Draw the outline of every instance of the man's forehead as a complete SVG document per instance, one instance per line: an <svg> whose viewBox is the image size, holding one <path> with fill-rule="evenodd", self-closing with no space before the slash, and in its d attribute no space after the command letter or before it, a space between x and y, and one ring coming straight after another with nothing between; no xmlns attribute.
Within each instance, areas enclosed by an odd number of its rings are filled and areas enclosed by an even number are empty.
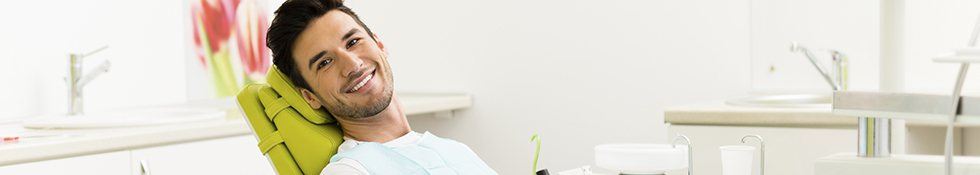
<svg viewBox="0 0 980 175"><path fill-rule="evenodd" d="M313 41L322 41L324 40L329 41L340 40L342 35L349 30L359 27L358 26L349 15L338 10L332 10L326 14L313 20L307 28L300 33L299 38L299 45L322 43L324 42L310 42Z"/></svg>
<svg viewBox="0 0 980 175"><path fill-rule="evenodd" d="M326 33L325 34L337 36L343 35L343 33L351 29L358 27L357 23L354 20L351 16L339 10L332 10L320 17L315 19L311 24L310 28L318 28ZM336 39L341 39L338 37L336 37Z"/></svg>

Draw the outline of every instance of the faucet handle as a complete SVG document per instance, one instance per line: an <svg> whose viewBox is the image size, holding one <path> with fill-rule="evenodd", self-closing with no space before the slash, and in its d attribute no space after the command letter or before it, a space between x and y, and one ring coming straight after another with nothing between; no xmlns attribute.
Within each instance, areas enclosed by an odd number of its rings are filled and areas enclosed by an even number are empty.
<svg viewBox="0 0 980 175"><path fill-rule="evenodd" d="M829 51L831 55L834 60L837 61L841 58L846 57L846 55L840 51L838 50L831 49L827 49L828 53Z"/></svg>
<svg viewBox="0 0 980 175"><path fill-rule="evenodd" d="M91 56L108 48L108 45L104 45L94 50L90 51L86 53L72 53L68 54L70 55L71 65L74 66L81 63L80 61L85 57Z"/></svg>
<svg viewBox="0 0 980 175"><path fill-rule="evenodd" d="M104 45L92 51L90 51L86 53L78 55L78 57L86 57L102 51L108 48L110 46L106 45Z"/></svg>

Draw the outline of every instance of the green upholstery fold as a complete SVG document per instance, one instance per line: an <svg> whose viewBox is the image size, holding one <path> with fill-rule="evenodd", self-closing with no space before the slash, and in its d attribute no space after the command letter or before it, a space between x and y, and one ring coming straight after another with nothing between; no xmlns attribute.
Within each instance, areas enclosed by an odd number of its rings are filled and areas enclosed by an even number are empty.
<svg viewBox="0 0 980 175"><path fill-rule="evenodd" d="M258 150L267 156L279 175L319 174L336 152L338 146L343 142L342 133L335 121L327 112L310 107L289 80L274 65L269 71L267 79L268 84L255 83L247 85L237 96L239 104L255 136L259 139Z"/></svg>
<svg viewBox="0 0 980 175"><path fill-rule="evenodd" d="M263 154L267 154L273 147L283 145L281 144L285 142L284 141L279 133L280 132L274 131L274 132L267 136L260 139L261 140L258 144L260 150Z"/></svg>
<svg viewBox="0 0 980 175"><path fill-rule="evenodd" d="M270 117L269 120L274 120L275 117L278 116L279 112L283 111L289 108L290 106L283 98L279 98L274 101L267 104L264 103L263 105L267 106L267 107L265 111L267 116ZM263 89L266 90L272 90L270 89Z"/></svg>

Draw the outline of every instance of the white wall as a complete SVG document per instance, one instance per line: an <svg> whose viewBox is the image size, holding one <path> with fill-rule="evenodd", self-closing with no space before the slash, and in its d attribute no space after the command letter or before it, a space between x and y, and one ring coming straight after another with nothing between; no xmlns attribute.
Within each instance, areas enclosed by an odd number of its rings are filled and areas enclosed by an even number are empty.
<svg viewBox="0 0 980 175"><path fill-rule="evenodd" d="M665 143L667 137L661 110L667 106L716 100L745 94L749 88L749 5L746 0L648 1L477 1L444 0L440 1L354 1L351 5L382 39L390 50L397 89L405 91L462 91L474 94L474 108L458 112L455 119L440 119L425 117L410 117L413 129L459 140L468 144L501 174L525 174L531 171L532 144L528 140L535 132L543 137L541 166L555 171L593 164L593 145L615 142L650 142Z"/></svg>
<svg viewBox="0 0 980 175"><path fill-rule="evenodd" d="M85 108L88 112L109 110L115 108L185 102L185 70L183 16L183 1L138 1L116 0L81 1L57 0L53 1L15 1L3 2L0 6L0 18L3 24L0 30L0 58L0 78L3 82L0 87L0 118L29 117L39 115L60 114L67 111L67 87L62 78L66 76L68 53L84 53L104 45L109 45L109 49L90 57L85 66L92 67L101 60L109 59L112 64L109 72L92 81L84 90Z"/></svg>
<svg viewBox="0 0 980 175"><path fill-rule="evenodd" d="M904 90L915 92L936 92L946 94L951 93L959 66L955 64L945 63L934 63L931 59L943 53L950 52L955 48L966 47L967 43L976 21L980 14L980 1L972 0L943 0L939 1L927 0L903 0L906 4L905 13L906 29L904 37L906 47L904 53ZM980 72L974 67L967 78L965 91L980 92Z"/></svg>

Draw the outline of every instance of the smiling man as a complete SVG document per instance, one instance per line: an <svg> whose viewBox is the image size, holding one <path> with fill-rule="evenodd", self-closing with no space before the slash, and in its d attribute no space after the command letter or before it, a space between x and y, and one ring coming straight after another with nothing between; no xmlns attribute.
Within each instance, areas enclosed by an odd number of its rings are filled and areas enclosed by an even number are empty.
<svg viewBox="0 0 980 175"><path fill-rule="evenodd" d="M287 0L277 11L267 35L267 45L273 51L273 63L290 78L307 102L314 108L327 111L336 118L344 134L344 141L321 174L325 174L496 174L468 146L455 141L438 137L428 133L420 133L412 131L397 96L393 91L393 80L384 45L374 33L340 0Z"/></svg>

